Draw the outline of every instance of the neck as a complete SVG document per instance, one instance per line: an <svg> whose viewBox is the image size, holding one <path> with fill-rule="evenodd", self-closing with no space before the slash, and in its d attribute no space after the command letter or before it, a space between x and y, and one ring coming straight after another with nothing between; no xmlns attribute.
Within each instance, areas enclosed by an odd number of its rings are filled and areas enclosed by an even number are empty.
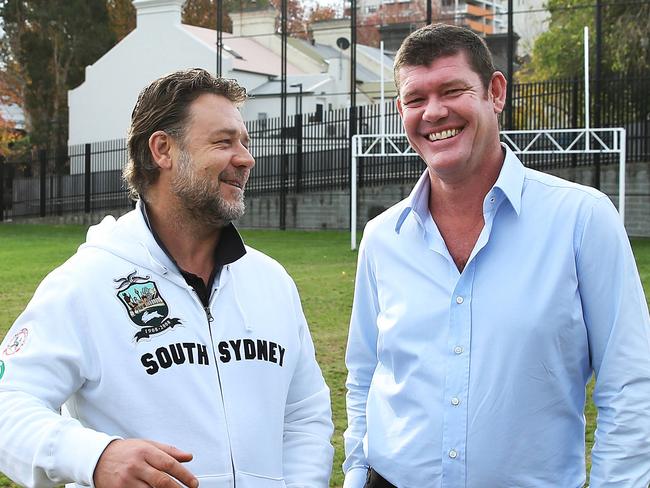
<svg viewBox="0 0 650 488"><path fill-rule="evenodd" d="M214 227L208 226L201 222L197 222L195 218L171 203L172 197L157 202L155 198L147 202L147 214L152 227L180 268L198 276L207 284L215 266L214 253L219 241L222 227Z"/></svg>
<svg viewBox="0 0 650 488"><path fill-rule="evenodd" d="M451 180L443 178L429 170L430 186L429 209L433 218L437 221L437 217L450 217L457 218L463 221L482 219L483 211L483 202L487 194L496 182L503 164L504 155L500 144L497 151L489 157L485 158L477 171L465 177L455 180Z"/></svg>

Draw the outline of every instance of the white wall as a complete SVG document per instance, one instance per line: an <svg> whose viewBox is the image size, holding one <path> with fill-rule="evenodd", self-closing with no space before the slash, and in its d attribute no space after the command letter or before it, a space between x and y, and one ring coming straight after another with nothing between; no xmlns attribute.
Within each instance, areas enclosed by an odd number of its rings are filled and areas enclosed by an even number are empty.
<svg viewBox="0 0 650 488"><path fill-rule="evenodd" d="M86 78L83 84L69 92L70 125L69 140L70 145L125 137L130 121L130 116L140 90L156 78L176 70L197 67L202 67L215 72L215 58L213 52L206 46L195 40L179 26L159 30L149 29L136 29L93 65L86 68ZM224 68L229 60L224 60Z"/></svg>

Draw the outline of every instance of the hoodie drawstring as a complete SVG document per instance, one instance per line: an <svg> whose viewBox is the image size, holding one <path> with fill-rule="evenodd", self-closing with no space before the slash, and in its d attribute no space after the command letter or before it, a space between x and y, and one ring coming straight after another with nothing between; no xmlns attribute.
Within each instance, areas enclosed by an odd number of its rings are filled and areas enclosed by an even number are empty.
<svg viewBox="0 0 650 488"><path fill-rule="evenodd" d="M246 331L250 333L253 329L248 320L245 313L238 296L238 289L235 282L235 273L230 271L230 265L226 265L225 267L229 274L233 291L233 294L235 306L243 322Z"/></svg>

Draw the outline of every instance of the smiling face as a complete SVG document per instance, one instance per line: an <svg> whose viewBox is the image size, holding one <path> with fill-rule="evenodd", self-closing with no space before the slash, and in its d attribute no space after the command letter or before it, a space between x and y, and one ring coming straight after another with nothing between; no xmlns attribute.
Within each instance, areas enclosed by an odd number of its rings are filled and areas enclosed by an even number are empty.
<svg viewBox="0 0 650 488"><path fill-rule="evenodd" d="M404 66L399 70L400 88L397 106L410 144L426 163L432 177L452 183L460 182L480 174L483 166L500 165L503 159L498 134L499 130L497 116L503 109L505 98L505 79L501 73L495 72L486 91L478 74L471 69L463 52L454 55L439 57L427 66Z"/></svg>
<svg viewBox="0 0 650 488"><path fill-rule="evenodd" d="M176 159L170 185L172 194L176 196L182 208L197 220L209 225L222 226L231 221L240 218L244 212L243 191L251 170L255 162L248 149L249 137L240 113L232 102L222 96L204 93L191 104L189 112L188 125L181 145L176 147L175 154Z"/></svg>

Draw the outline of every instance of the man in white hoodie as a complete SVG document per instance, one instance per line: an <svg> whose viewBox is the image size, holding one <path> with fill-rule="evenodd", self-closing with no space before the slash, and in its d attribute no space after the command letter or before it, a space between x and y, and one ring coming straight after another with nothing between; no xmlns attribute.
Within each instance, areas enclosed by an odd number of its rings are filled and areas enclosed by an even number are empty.
<svg viewBox="0 0 650 488"><path fill-rule="evenodd" d="M232 222L244 213L243 190L254 162L248 148L249 138L238 108L246 98L245 90L232 80L213 77L202 69L176 72L157 80L142 91L134 109L128 143L130 160L124 174L132 194L139 197L136 209L117 220L109 217L89 231L87 241L74 256L47 276L0 346L0 470L22 485L44 487L64 483L98 487L191 487L226 488L327 487L333 451L330 441L332 429L329 392L315 359L314 349L294 284L279 263L244 245Z"/></svg>

